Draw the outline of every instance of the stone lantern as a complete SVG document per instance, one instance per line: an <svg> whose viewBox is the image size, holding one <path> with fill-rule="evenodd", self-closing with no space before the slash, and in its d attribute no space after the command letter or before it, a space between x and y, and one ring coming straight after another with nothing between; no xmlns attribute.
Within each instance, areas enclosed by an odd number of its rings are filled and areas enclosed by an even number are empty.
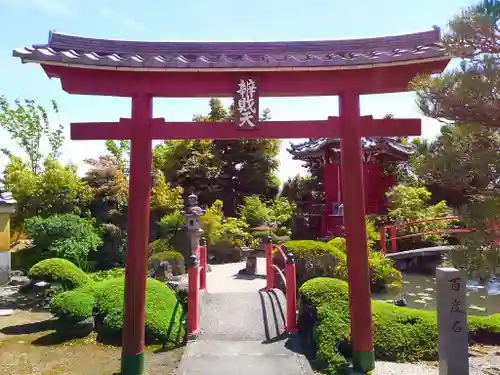
<svg viewBox="0 0 500 375"><path fill-rule="evenodd" d="M0 286L10 281L11 265L10 240L10 215L15 212L16 201L12 197L11 193L5 193L0 190Z"/></svg>
<svg viewBox="0 0 500 375"><path fill-rule="evenodd" d="M189 240L190 251L189 255L194 254L197 249L200 245L200 240L203 233L203 229L201 229L201 224L200 220L201 216L205 213L203 209L198 205L198 198L194 193L188 196L186 205L185 210L183 213L185 220L185 224Z"/></svg>

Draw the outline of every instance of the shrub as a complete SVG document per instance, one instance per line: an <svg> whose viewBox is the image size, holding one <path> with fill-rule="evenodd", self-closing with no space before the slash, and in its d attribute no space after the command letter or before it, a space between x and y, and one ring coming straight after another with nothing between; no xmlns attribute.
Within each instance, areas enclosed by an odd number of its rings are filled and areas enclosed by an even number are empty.
<svg viewBox="0 0 500 375"><path fill-rule="evenodd" d="M166 239L159 239L154 241L149 245L150 251L151 254L162 253L172 251L174 250L170 244Z"/></svg>
<svg viewBox="0 0 500 375"><path fill-rule="evenodd" d="M297 281L298 286L302 285L305 281L315 277L324 276L346 278L346 254L336 247L330 244L322 242L309 240L293 240L285 242L284 246L295 256L296 263Z"/></svg>
<svg viewBox="0 0 500 375"><path fill-rule="evenodd" d="M11 252L12 256L11 261L11 265L12 269L17 270L23 270L28 271L32 266L41 261L50 257L47 253L42 253L41 250L35 247L28 247L23 249L16 251Z"/></svg>
<svg viewBox="0 0 500 375"><path fill-rule="evenodd" d="M402 284L402 279L401 272L394 267L394 262L387 258L379 252L372 250L369 241L368 246L368 261L370 273L370 279L372 291L377 292L389 288L400 288ZM338 237L329 241L328 244L334 246L346 253L346 241L344 238Z"/></svg>
<svg viewBox="0 0 500 375"><path fill-rule="evenodd" d="M172 271L173 275L180 275L185 273L185 262L184 258L182 254L176 251L168 251L164 252L156 253L151 256L149 261L150 267L159 268L160 262L164 261L168 261L172 267Z"/></svg>
<svg viewBox="0 0 500 375"><path fill-rule="evenodd" d="M72 289L83 285L89 281L88 276L79 268L73 263L67 260L58 258L50 258L41 261L36 264L29 270L28 275L31 278L37 280L41 280L49 282L56 282L62 285L64 289Z"/></svg>
<svg viewBox="0 0 500 375"><path fill-rule="evenodd" d="M252 236L257 238L263 241L263 242L267 242L267 238L269 237L272 239L273 243L277 244L282 242L281 237L277 235L274 231L255 231L251 232Z"/></svg>
<svg viewBox="0 0 500 375"><path fill-rule="evenodd" d="M410 361L437 360L437 320L435 312L395 306L386 302L372 301L373 331L375 356L377 360L396 361ZM335 373L347 368L347 360L334 349L336 343L341 340L350 340L350 325L348 291L347 283L337 280L326 278L316 278L304 283L299 291L301 299L301 303L309 306L301 306L301 313L311 306L316 312L315 316L316 320L313 328L317 354L315 365L320 369L329 373ZM469 317L469 325L470 339L477 343L494 344L500 343L500 314L495 314L487 317L475 316ZM307 335L309 332L301 332L301 335ZM303 325L298 329L304 329Z"/></svg>
<svg viewBox="0 0 500 375"><path fill-rule="evenodd" d="M252 195L243 197L243 204L237 208L238 215L251 227L255 227L269 223L271 218L271 214L270 210L258 195Z"/></svg>
<svg viewBox="0 0 500 375"><path fill-rule="evenodd" d="M94 296L74 290L72 291L67 291L59 294L52 298L50 302L50 311L56 316L65 320L76 321L84 320L92 316L94 307Z"/></svg>
<svg viewBox="0 0 500 375"><path fill-rule="evenodd" d="M102 240L98 232L94 227L91 221L72 214L57 214L46 218L38 217L33 217L26 220L25 225L26 231L34 246L42 251L42 253L48 253L53 257L57 257L67 259L82 267L85 265L90 251L94 251L102 244Z"/></svg>
<svg viewBox="0 0 500 375"><path fill-rule="evenodd" d="M168 287L156 280L152 279L147 279L146 286L146 321L145 325L147 342L155 342L160 341L174 343L179 343L183 340L184 334L184 329L181 322L183 314L182 306L177 300L175 293ZM94 296L97 316L103 323L103 333L110 334L117 334L123 329L124 283L124 278L118 278L106 280L96 283L90 283L78 289L79 292L90 294Z"/></svg>
<svg viewBox="0 0 500 375"><path fill-rule="evenodd" d="M92 281L97 282L113 278L124 276L125 272L125 268L114 268L107 270L103 270L89 274L88 276Z"/></svg>
<svg viewBox="0 0 500 375"><path fill-rule="evenodd" d="M401 272L394 267L394 263L392 260L388 259L382 254L376 251L369 251L368 260L370 274L370 278L372 291L379 291L388 288L400 288L402 285L402 277Z"/></svg>

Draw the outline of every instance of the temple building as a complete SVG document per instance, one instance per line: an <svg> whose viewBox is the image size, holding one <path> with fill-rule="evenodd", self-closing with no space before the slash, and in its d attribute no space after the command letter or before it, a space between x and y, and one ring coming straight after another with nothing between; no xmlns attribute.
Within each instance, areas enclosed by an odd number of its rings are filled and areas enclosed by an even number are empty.
<svg viewBox="0 0 500 375"><path fill-rule="evenodd" d="M310 202L297 202L300 212L309 221L309 228L316 232L316 237L339 236L343 235L343 206L340 149L340 138L320 138L297 144L291 144L287 151L292 154L293 159L311 162L319 164L322 169L323 175L324 203L319 205L310 204ZM395 175L389 172L387 167L396 162L406 161L415 151L413 145L401 143L397 138L384 137L376 138L363 138L363 179L365 199L365 210L367 215L384 215L387 211L386 191L397 183Z"/></svg>

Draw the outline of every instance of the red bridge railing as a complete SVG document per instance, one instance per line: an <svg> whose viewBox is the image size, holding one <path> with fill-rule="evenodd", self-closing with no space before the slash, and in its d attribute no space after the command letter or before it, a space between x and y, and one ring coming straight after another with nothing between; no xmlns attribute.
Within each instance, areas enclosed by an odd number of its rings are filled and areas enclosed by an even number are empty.
<svg viewBox="0 0 500 375"><path fill-rule="evenodd" d="M295 260L293 254L289 252L286 253L280 246L273 245L271 240L269 239L266 245L266 291L275 288L275 275L279 275L281 278L285 286L286 304L286 317L285 328L286 332L291 333L297 332L297 326L296 307L297 303L296 290L296 269ZM284 272L277 265L273 263L273 255L275 249L279 257L284 261L285 265Z"/></svg>
<svg viewBox="0 0 500 375"><path fill-rule="evenodd" d="M188 335L197 335L199 331L199 290L206 290L207 260L207 246L205 241L202 241L202 245L198 247L194 254L190 255L190 262L188 270L188 305L187 330Z"/></svg>
<svg viewBox="0 0 500 375"><path fill-rule="evenodd" d="M437 221L456 221L460 219L456 216L443 217L430 219L426 219L391 225L383 225L380 229L380 238L381 252L386 255L387 251L387 231L389 231L389 239L391 246L391 253L397 252L397 240L406 238L417 237L436 234L441 234L460 233L469 232L472 230L465 228L445 228L437 230L415 233L407 234L399 236L397 234L397 230L401 228L412 226L423 223Z"/></svg>

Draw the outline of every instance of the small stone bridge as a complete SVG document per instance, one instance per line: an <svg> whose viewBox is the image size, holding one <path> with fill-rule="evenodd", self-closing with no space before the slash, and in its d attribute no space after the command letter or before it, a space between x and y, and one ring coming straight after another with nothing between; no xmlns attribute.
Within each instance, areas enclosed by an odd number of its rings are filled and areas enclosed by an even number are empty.
<svg viewBox="0 0 500 375"><path fill-rule="evenodd" d="M439 256L444 253L449 251L455 249L455 246L449 245L445 246L440 246L421 248L417 249L398 252L394 253L390 253L386 254L386 257L393 260L409 259L410 258L432 256Z"/></svg>
<svg viewBox="0 0 500 375"><path fill-rule="evenodd" d="M252 267L248 267L244 262L211 266L211 272L206 272L207 264L206 247L200 246L199 251L198 262L194 261L188 271L189 282L188 305L188 343L179 367L176 375L314 375L310 365L303 353L296 332L295 265L292 258L288 260L284 270L277 269L284 277L286 293L279 289L274 289L274 281L270 280L268 272L270 265L272 251L271 246L265 258L253 258Z"/></svg>

